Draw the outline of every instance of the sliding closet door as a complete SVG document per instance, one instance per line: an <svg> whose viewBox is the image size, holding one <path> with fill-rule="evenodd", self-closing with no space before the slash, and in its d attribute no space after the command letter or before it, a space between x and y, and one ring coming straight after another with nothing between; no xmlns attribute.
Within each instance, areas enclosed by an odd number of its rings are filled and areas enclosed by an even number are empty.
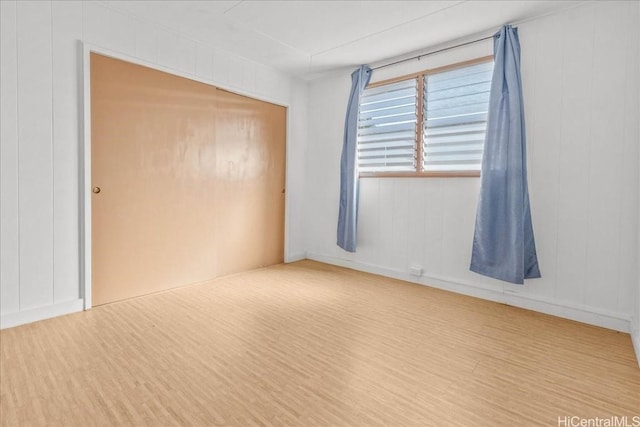
<svg viewBox="0 0 640 427"><path fill-rule="evenodd" d="M91 57L92 214L92 304L97 305L211 279L228 272L282 261L284 156L278 165L281 170L261 166L265 159L272 159L271 148L278 147L284 152L284 134L274 131L273 114L255 113L252 103L267 104L266 110L283 108L252 100L243 103L225 102L230 95L208 85L93 53ZM279 185L278 194L281 207L270 206L276 200L269 194L276 181ZM277 143L259 140L264 135L280 138ZM249 207L265 210L260 213L246 211ZM275 241L268 247L263 246L267 237Z"/></svg>
<svg viewBox="0 0 640 427"><path fill-rule="evenodd" d="M226 208L219 211L218 236L220 240L219 268L222 275L283 262L284 250L284 215L286 112L285 108L228 92L219 89L217 97L216 136L217 154L216 163L218 174L218 195L220 203L227 204Z"/></svg>

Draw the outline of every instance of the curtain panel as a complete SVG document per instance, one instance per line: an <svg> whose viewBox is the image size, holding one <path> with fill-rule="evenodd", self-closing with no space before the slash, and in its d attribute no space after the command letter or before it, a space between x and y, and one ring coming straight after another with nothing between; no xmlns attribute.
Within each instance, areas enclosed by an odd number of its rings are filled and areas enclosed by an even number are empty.
<svg viewBox="0 0 640 427"><path fill-rule="evenodd" d="M340 173L340 195L337 234L337 245L348 252L356 252L358 197L357 145L358 118L359 102L361 94L371 79L372 70L367 65L362 65L351 74L352 84L346 113Z"/></svg>
<svg viewBox="0 0 640 427"><path fill-rule="evenodd" d="M527 179L525 123L520 68L520 47L517 29L506 24L494 37L494 70L492 80L484 152L481 169L481 186L476 218L470 269L479 274L516 284L523 284L525 279L541 277L537 258L530 208Z"/></svg>

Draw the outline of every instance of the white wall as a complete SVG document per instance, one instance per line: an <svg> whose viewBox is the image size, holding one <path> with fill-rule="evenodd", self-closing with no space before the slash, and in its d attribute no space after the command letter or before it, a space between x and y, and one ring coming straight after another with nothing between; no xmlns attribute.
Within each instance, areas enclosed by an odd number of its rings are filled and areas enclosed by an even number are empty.
<svg viewBox="0 0 640 427"><path fill-rule="evenodd" d="M81 309L79 274L79 192L80 102L80 55L79 40L207 80L219 86L289 106L290 118L288 146L288 215L287 260L304 254L303 203L292 203L303 196L307 104L306 97L307 85L273 69L203 44L166 29L121 13L95 2L62 1L46 2L4 1L0 2L1 125L0 276L0 326L4 327Z"/></svg>
<svg viewBox="0 0 640 427"><path fill-rule="evenodd" d="M634 315L631 327L631 334L639 367L640 365L640 234L639 237L639 244L637 256L637 260L638 276L636 281L635 298L634 297L635 304ZM640 49L636 50L634 59L637 67L640 67L638 64L640 61ZM640 119L636 121L637 128L636 135L640 135ZM635 88L637 92L636 103L640 98L640 87ZM640 8L637 9L638 20L640 20ZM639 217L639 228L638 232L640 233L640 214ZM636 139L640 144L640 136ZM640 157L637 162L640 166Z"/></svg>
<svg viewBox="0 0 640 427"><path fill-rule="evenodd" d="M640 21L637 2L591 2L579 7L518 25L522 48L522 69L527 125L530 198L542 278L529 281L522 286L511 285L475 274L468 270L480 178L361 178L357 253L349 254L335 245L339 182L339 166L345 107L351 81L347 72L310 83L310 133L307 157L307 194L311 194L307 207L307 254L310 258L423 283L625 331L634 310L634 292L638 285L638 148L639 86L638 45ZM405 74L409 67L430 68L492 53L489 41L428 57L397 69L374 73L374 79ZM423 278L408 275L410 265L424 268Z"/></svg>
<svg viewBox="0 0 640 427"><path fill-rule="evenodd" d="M638 260L637 264L639 271L638 280L636 281L636 285L634 301L634 309L633 318L631 324L631 336L635 351L636 357L638 361L638 365L640 366L640 249L638 255ZM637 124L640 129L640 119ZM640 158L639 161L640 164Z"/></svg>
<svg viewBox="0 0 640 427"><path fill-rule="evenodd" d="M631 327L631 335L639 367L640 365L640 280L637 282L638 286L636 290L634 316L633 321ZM638 264L640 267L640 258Z"/></svg>

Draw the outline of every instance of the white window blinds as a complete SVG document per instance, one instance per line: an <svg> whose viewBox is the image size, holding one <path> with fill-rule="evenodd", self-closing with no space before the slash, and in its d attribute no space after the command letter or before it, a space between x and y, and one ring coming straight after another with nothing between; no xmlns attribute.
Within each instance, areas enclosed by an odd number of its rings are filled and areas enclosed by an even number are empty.
<svg viewBox="0 0 640 427"><path fill-rule="evenodd" d="M371 88L365 89L361 98L360 105L358 129L358 167L360 172L383 172L416 171L417 94L417 78L411 79Z"/></svg>
<svg viewBox="0 0 640 427"><path fill-rule="evenodd" d="M424 75L423 114L423 147L422 170L427 171L479 171L482 157L493 66L493 61L490 61L435 74Z"/></svg>

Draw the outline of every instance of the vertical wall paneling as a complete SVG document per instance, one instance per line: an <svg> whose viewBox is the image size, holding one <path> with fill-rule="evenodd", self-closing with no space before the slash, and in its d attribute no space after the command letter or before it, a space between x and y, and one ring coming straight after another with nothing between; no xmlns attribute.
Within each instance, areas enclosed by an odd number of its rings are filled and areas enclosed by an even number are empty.
<svg viewBox="0 0 640 427"><path fill-rule="evenodd" d="M229 54L221 50L215 50L213 57L213 77L214 81L222 85L229 85L230 80L229 75Z"/></svg>
<svg viewBox="0 0 640 427"><path fill-rule="evenodd" d="M359 248L356 254L358 259L371 260L375 259L376 255L377 242L379 235L377 232L379 219L378 201L379 185L379 180L373 179L361 179L359 187L359 197L360 201L359 206L357 243Z"/></svg>
<svg viewBox="0 0 640 427"><path fill-rule="evenodd" d="M623 173L623 183L638 182L639 177L638 164L640 133L640 82L637 77L640 73L640 27L637 23L640 19L640 3L631 1L625 14L629 27L634 29L634 33L628 39L627 53L628 57L627 62L624 110L625 114L624 135L625 146L622 165ZM640 292L640 279L636 270L624 268L628 265L637 265L638 243L638 235L633 233L621 232L619 254L620 252L619 266L621 283L635 283L637 287L635 300L637 305L636 323L638 332L640 332ZM623 207L620 213L621 231L628 230L632 225L637 223L639 218L638 203L638 191L631 186L625 185L622 203ZM619 310L633 312L634 302L634 287L621 286L618 298L618 304ZM633 251L627 248L634 247ZM638 358L640 362L640 352Z"/></svg>
<svg viewBox="0 0 640 427"><path fill-rule="evenodd" d="M99 3L95 2L83 2L83 41L95 44L101 46L111 46L109 36L110 32L109 27L109 17L110 11L106 7Z"/></svg>
<svg viewBox="0 0 640 427"><path fill-rule="evenodd" d="M378 245L377 263L383 264L387 266L391 269L398 268L390 262L392 259L393 241L394 208L393 204L395 183L394 182L395 178L380 180L379 187L379 196L377 209L379 210L379 222L377 226L377 232L379 236Z"/></svg>
<svg viewBox="0 0 640 427"><path fill-rule="evenodd" d="M135 22L135 56L146 61L154 63L158 63L158 31L152 24L142 21Z"/></svg>
<svg viewBox="0 0 640 427"><path fill-rule="evenodd" d="M389 261L394 268L406 272L408 268L407 264L408 236L410 228L408 221L409 215L409 210L412 205L409 198L409 182L401 179L394 179L393 202L393 217L392 238L391 251Z"/></svg>
<svg viewBox="0 0 640 427"><path fill-rule="evenodd" d="M418 234L417 237L422 240L421 265L425 273L436 277L443 274L442 264L443 258L444 226L445 214L444 195L446 182L440 179L426 182L417 178L415 185L418 187L417 191L421 196L424 206L424 210L422 215L418 216L417 220L422 222L423 234ZM421 228L418 224L411 224L416 227L416 232Z"/></svg>
<svg viewBox="0 0 640 427"><path fill-rule="evenodd" d="M304 258L305 248L305 224L301 221L291 221L292 218L304 218L306 205L301 202L305 197L306 144L292 144L288 146L286 163L288 170L286 181L287 205L285 211L287 222L290 226L286 235L285 262ZM307 112L307 83L294 82L292 86L292 93L290 105L287 111L287 140L300 141L305 140L308 127ZM268 71L267 67L258 66L255 73L257 82L259 76L263 75ZM264 87L259 83L256 88L264 94Z"/></svg>
<svg viewBox="0 0 640 427"><path fill-rule="evenodd" d="M337 80L324 80L310 86L308 99L313 100L309 105L308 139L306 161L306 194L310 195L305 199L306 248L320 253L331 254L333 249L341 256L348 254L336 246L336 233L339 197L340 158L342 147L344 117L350 88L350 78ZM276 75L270 75L267 81L275 86ZM322 209L322 215L317 212L318 208ZM378 245L371 249L377 252Z"/></svg>
<svg viewBox="0 0 640 427"><path fill-rule="evenodd" d="M52 145L52 73L51 4L42 5L35 2L17 2L18 85L18 98L19 182L19 196L20 274L21 310L53 303L53 244Z"/></svg>
<svg viewBox="0 0 640 427"><path fill-rule="evenodd" d="M250 65L247 60L243 60L242 75L242 79L241 83L242 87L245 87L252 91L255 91L255 87L256 77L252 67Z"/></svg>
<svg viewBox="0 0 640 427"><path fill-rule="evenodd" d="M18 196L19 186L18 167L19 163L17 123L18 119L17 110L18 97L17 88L17 74L16 2L2 1L0 5L0 91L2 95L0 99L0 163L0 275L0 311L5 314L19 311L19 231Z"/></svg>
<svg viewBox="0 0 640 427"><path fill-rule="evenodd" d="M196 43L195 50L195 74L201 78L209 80L213 80L213 54L212 49L208 46L202 43Z"/></svg>
<svg viewBox="0 0 640 427"><path fill-rule="evenodd" d="M256 68L256 72L254 74L254 83L256 90L263 96L265 96L267 88L265 82L266 76L270 70L265 66L258 64ZM304 106L305 109L308 106Z"/></svg>
<svg viewBox="0 0 640 427"><path fill-rule="evenodd" d="M234 56L229 56L227 60L229 64L229 83L231 87L241 87L243 80L243 72L244 59Z"/></svg>
<svg viewBox="0 0 640 427"><path fill-rule="evenodd" d="M79 55L78 40L82 40L82 3L73 1L52 2L53 56L52 68L53 88L52 101L53 111L53 239L54 287L53 291L55 303L77 299L79 292L79 252L77 246L79 239L78 168L67 165L78 165L79 142L79 118L77 107L79 96L79 81L81 77L76 62Z"/></svg>
<svg viewBox="0 0 640 427"><path fill-rule="evenodd" d="M112 50L121 52L131 56L135 55L136 47L135 41L136 39L136 27L139 21L122 12L116 10L110 9L106 14L108 18L109 26L108 40Z"/></svg>
<svg viewBox="0 0 640 427"><path fill-rule="evenodd" d="M278 75L274 70L269 68L265 68L261 74L260 78L256 78L257 81L261 82L261 87L265 92L265 96L271 96L282 93L277 85ZM227 73L229 72L227 67Z"/></svg>
<svg viewBox="0 0 640 427"><path fill-rule="evenodd" d="M426 224L424 220L425 210L426 203L432 203L435 201L433 197L429 197L423 194L421 181L414 179L408 181L408 195L410 210L409 208L407 220L409 229L407 235L407 254L406 261L409 268L414 266L424 268L424 264L421 258L425 250L426 228Z"/></svg>
<svg viewBox="0 0 640 427"><path fill-rule="evenodd" d="M562 96L560 160L559 187L558 210L558 263L556 298L562 301L573 301L584 305L584 290L587 280L589 207L588 202L590 187L588 167L592 137L591 127L587 125L593 122L593 94L591 90L584 90L591 87L593 75L593 59L595 18L593 8L578 8L568 12L559 43L563 44L563 60L561 64L563 74L561 98Z"/></svg>
<svg viewBox="0 0 640 427"><path fill-rule="evenodd" d="M190 39L183 37L179 37L178 49L180 56L180 66L179 70L191 74L196 74L196 42Z"/></svg>
<svg viewBox="0 0 640 427"><path fill-rule="evenodd" d="M479 189L479 181L475 179L463 179L453 180L449 179L444 184L443 204L442 249L442 259L443 271L448 272L459 270L459 277L465 280L476 280L476 275L469 271L473 238L473 231L475 223L475 213L477 205L477 196ZM462 234L459 230L467 231Z"/></svg>
<svg viewBox="0 0 640 427"><path fill-rule="evenodd" d="M180 45L180 41L178 35L165 29L159 29L157 36L158 51L157 54L157 63L165 67L176 70L182 70L181 63L181 56L179 51Z"/></svg>
<svg viewBox="0 0 640 427"><path fill-rule="evenodd" d="M622 157L624 145L624 102L626 66L628 42L627 27L617 23L626 21L625 16L627 5L623 3L615 3L611 5L601 4L595 8L595 14L608 25L597 25L594 30L593 78L591 82L593 100L591 116L592 120L592 132L588 170L589 174L589 197L588 250L587 281L585 291L585 303L590 306L598 304L610 310L617 309L620 275L618 270L620 228L620 212L624 186L620 185L622 176Z"/></svg>
<svg viewBox="0 0 640 427"><path fill-rule="evenodd" d="M623 178L624 182L639 182L640 175L638 171L640 148L639 149L640 133L640 81L637 77L640 73L640 8L640 3L631 1L625 14L628 24L634 30L629 37L625 95L625 134L624 138L627 143L624 158L623 166L625 173ZM634 233L623 233L620 240L620 266L622 283L635 283L631 288L622 288L618 296L619 310L627 310L633 313L634 325L631 330L635 332L634 341L637 359L640 365L640 277L638 268L632 271L627 271L623 267L629 264L639 266L638 262L640 255L638 232ZM620 222L625 225L625 231L629 224L637 224L640 216L638 190L626 185L626 192L623 201L624 208ZM626 249L632 245L635 249L635 253Z"/></svg>

